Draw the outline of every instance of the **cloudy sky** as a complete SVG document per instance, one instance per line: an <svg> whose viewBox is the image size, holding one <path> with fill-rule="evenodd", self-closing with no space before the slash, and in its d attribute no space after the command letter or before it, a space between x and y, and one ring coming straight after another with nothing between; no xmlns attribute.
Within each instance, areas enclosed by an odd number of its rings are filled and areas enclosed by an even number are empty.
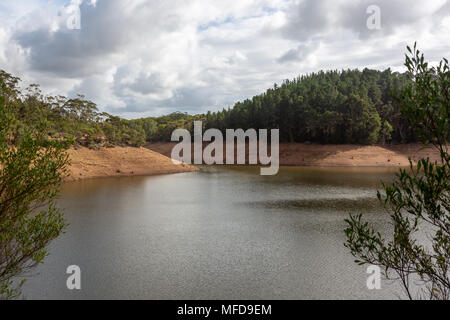
<svg viewBox="0 0 450 320"><path fill-rule="evenodd" d="M450 0L242 0L1 0L0 5L0 68L21 77L25 84L39 83L45 92L70 96L80 92L98 104L101 110L129 118L166 114L175 111L198 113L230 106L237 101L261 93L277 82L322 69L368 68L402 70L406 45L417 41L429 60L437 61L444 57L450 58ZM381 29L367 28L367 21L372 15L366 9L372 5L379 6L381 14ZM79 25L76 18L78 10L80 14Z"/></svg>

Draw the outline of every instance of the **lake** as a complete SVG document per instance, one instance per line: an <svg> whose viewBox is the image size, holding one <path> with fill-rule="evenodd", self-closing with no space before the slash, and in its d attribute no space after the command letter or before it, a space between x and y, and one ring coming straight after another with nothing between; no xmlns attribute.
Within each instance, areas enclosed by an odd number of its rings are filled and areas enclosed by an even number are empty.
<svg viewBox="0 0 450 320"><path fill-rule="evenodd" d="M282 167L278 176L259 176L259 168L239 167L202 167L200 172L149 177L109 178L67 183L63 186L60 204L70 225L65 234L51 244L50 255L27 282L23 292L26 299L397 299L400 292L397 285L383 281L381 290L368 291L366 267L357 266L345 246L344 219L351 213L362 213L381 230L389 231L388 216L376 200L376 189L381 186L380 181L390 181L396 169L378 168L306 168ZM70 265L79 265L82 272L82 291L69 291L66 286L66 268Z"/></svg>

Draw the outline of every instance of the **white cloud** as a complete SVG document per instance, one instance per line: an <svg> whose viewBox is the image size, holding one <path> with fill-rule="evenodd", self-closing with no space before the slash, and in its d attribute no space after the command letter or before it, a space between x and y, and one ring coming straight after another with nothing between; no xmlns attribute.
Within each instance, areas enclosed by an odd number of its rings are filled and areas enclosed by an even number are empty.
<svg viewBox="0 0 450 320"><path fill-rule="evenodd" d="M98 104L102 110L130 117L153 115L176 111L201 112L220 109L231 105L236 101L262 92L276 82L302 74L319 70L362 67L383 68L391 66L397 69L401 68L405 46L417 40L420 46L432 60L438 60L449 52L449 32L450 0L438 0L414 3L404 0L321 0L244 0L238 1L168 0L96 0L93 6L88 0L81 5L81 30L67 30L63 7L69 4L69 0L38 1L4 0L0 6L0 17L4 22L0 28L0 67L25 79L27 83L34 82L41 83L45 91L55 94L84 94ZM366 7L372 4L380 6L382 15L382 30L371 31L366 28Z"/></svg>

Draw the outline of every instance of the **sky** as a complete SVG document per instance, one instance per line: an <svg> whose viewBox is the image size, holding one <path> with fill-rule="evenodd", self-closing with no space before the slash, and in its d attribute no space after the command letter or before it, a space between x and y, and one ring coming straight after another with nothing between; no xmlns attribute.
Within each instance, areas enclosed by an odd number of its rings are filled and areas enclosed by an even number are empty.
<svg viewBox="0 0 450 320"><path fill-rule="evenodd" d="M416 41L428 60L436 62L444 57L449 58L450 46L450 0L227 0L1 0L0 5L0 68L21 78L24 86L33 83L39 83L46 94L72 96L78 93L97 103L100 110L127 118L156 116L178 111L194 114L219 110L232 106L236 102L261 93L284 80L322 70L331 70L372 68L382 70L390 67L393 71L403 71L404 55L407 45L412 45ZM379 16L368 8L374 5L379 9Z"/></svg>

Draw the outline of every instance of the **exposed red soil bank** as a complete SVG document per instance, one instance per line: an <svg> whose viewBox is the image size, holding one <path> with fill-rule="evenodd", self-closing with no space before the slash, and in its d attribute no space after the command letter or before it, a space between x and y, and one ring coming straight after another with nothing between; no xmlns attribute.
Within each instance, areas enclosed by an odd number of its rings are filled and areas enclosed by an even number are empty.
<svg viewBox="0 0 450 320"><path fill-rule="evenodd" d="M103 148L99 150L92 150L84 147L68 150L71 162L70 170L70 176L65 178L66 181L94 178L118 176L149 175L155 175L198 171L196 167L183 164L178 166L172 163L171 159L163 155L145 148L118 147L110 148Z"/></svg>
<svg viewBox="0 0 450 320"><path fill-rule="evenodd" d="M283 166L320 166L343 167L401 167L409 165L409 157L416 161L420 158L430 157L433 161L439 159L439 153L434 149L430 147L424 148L423 145L415 144L384 146L338 145L329 145L303 144L296 143L292 144L280 144L280 164ZM156 143L147 145L147 148L160 153L168 157L171 156L172 149L177 143Z"/></svg>

